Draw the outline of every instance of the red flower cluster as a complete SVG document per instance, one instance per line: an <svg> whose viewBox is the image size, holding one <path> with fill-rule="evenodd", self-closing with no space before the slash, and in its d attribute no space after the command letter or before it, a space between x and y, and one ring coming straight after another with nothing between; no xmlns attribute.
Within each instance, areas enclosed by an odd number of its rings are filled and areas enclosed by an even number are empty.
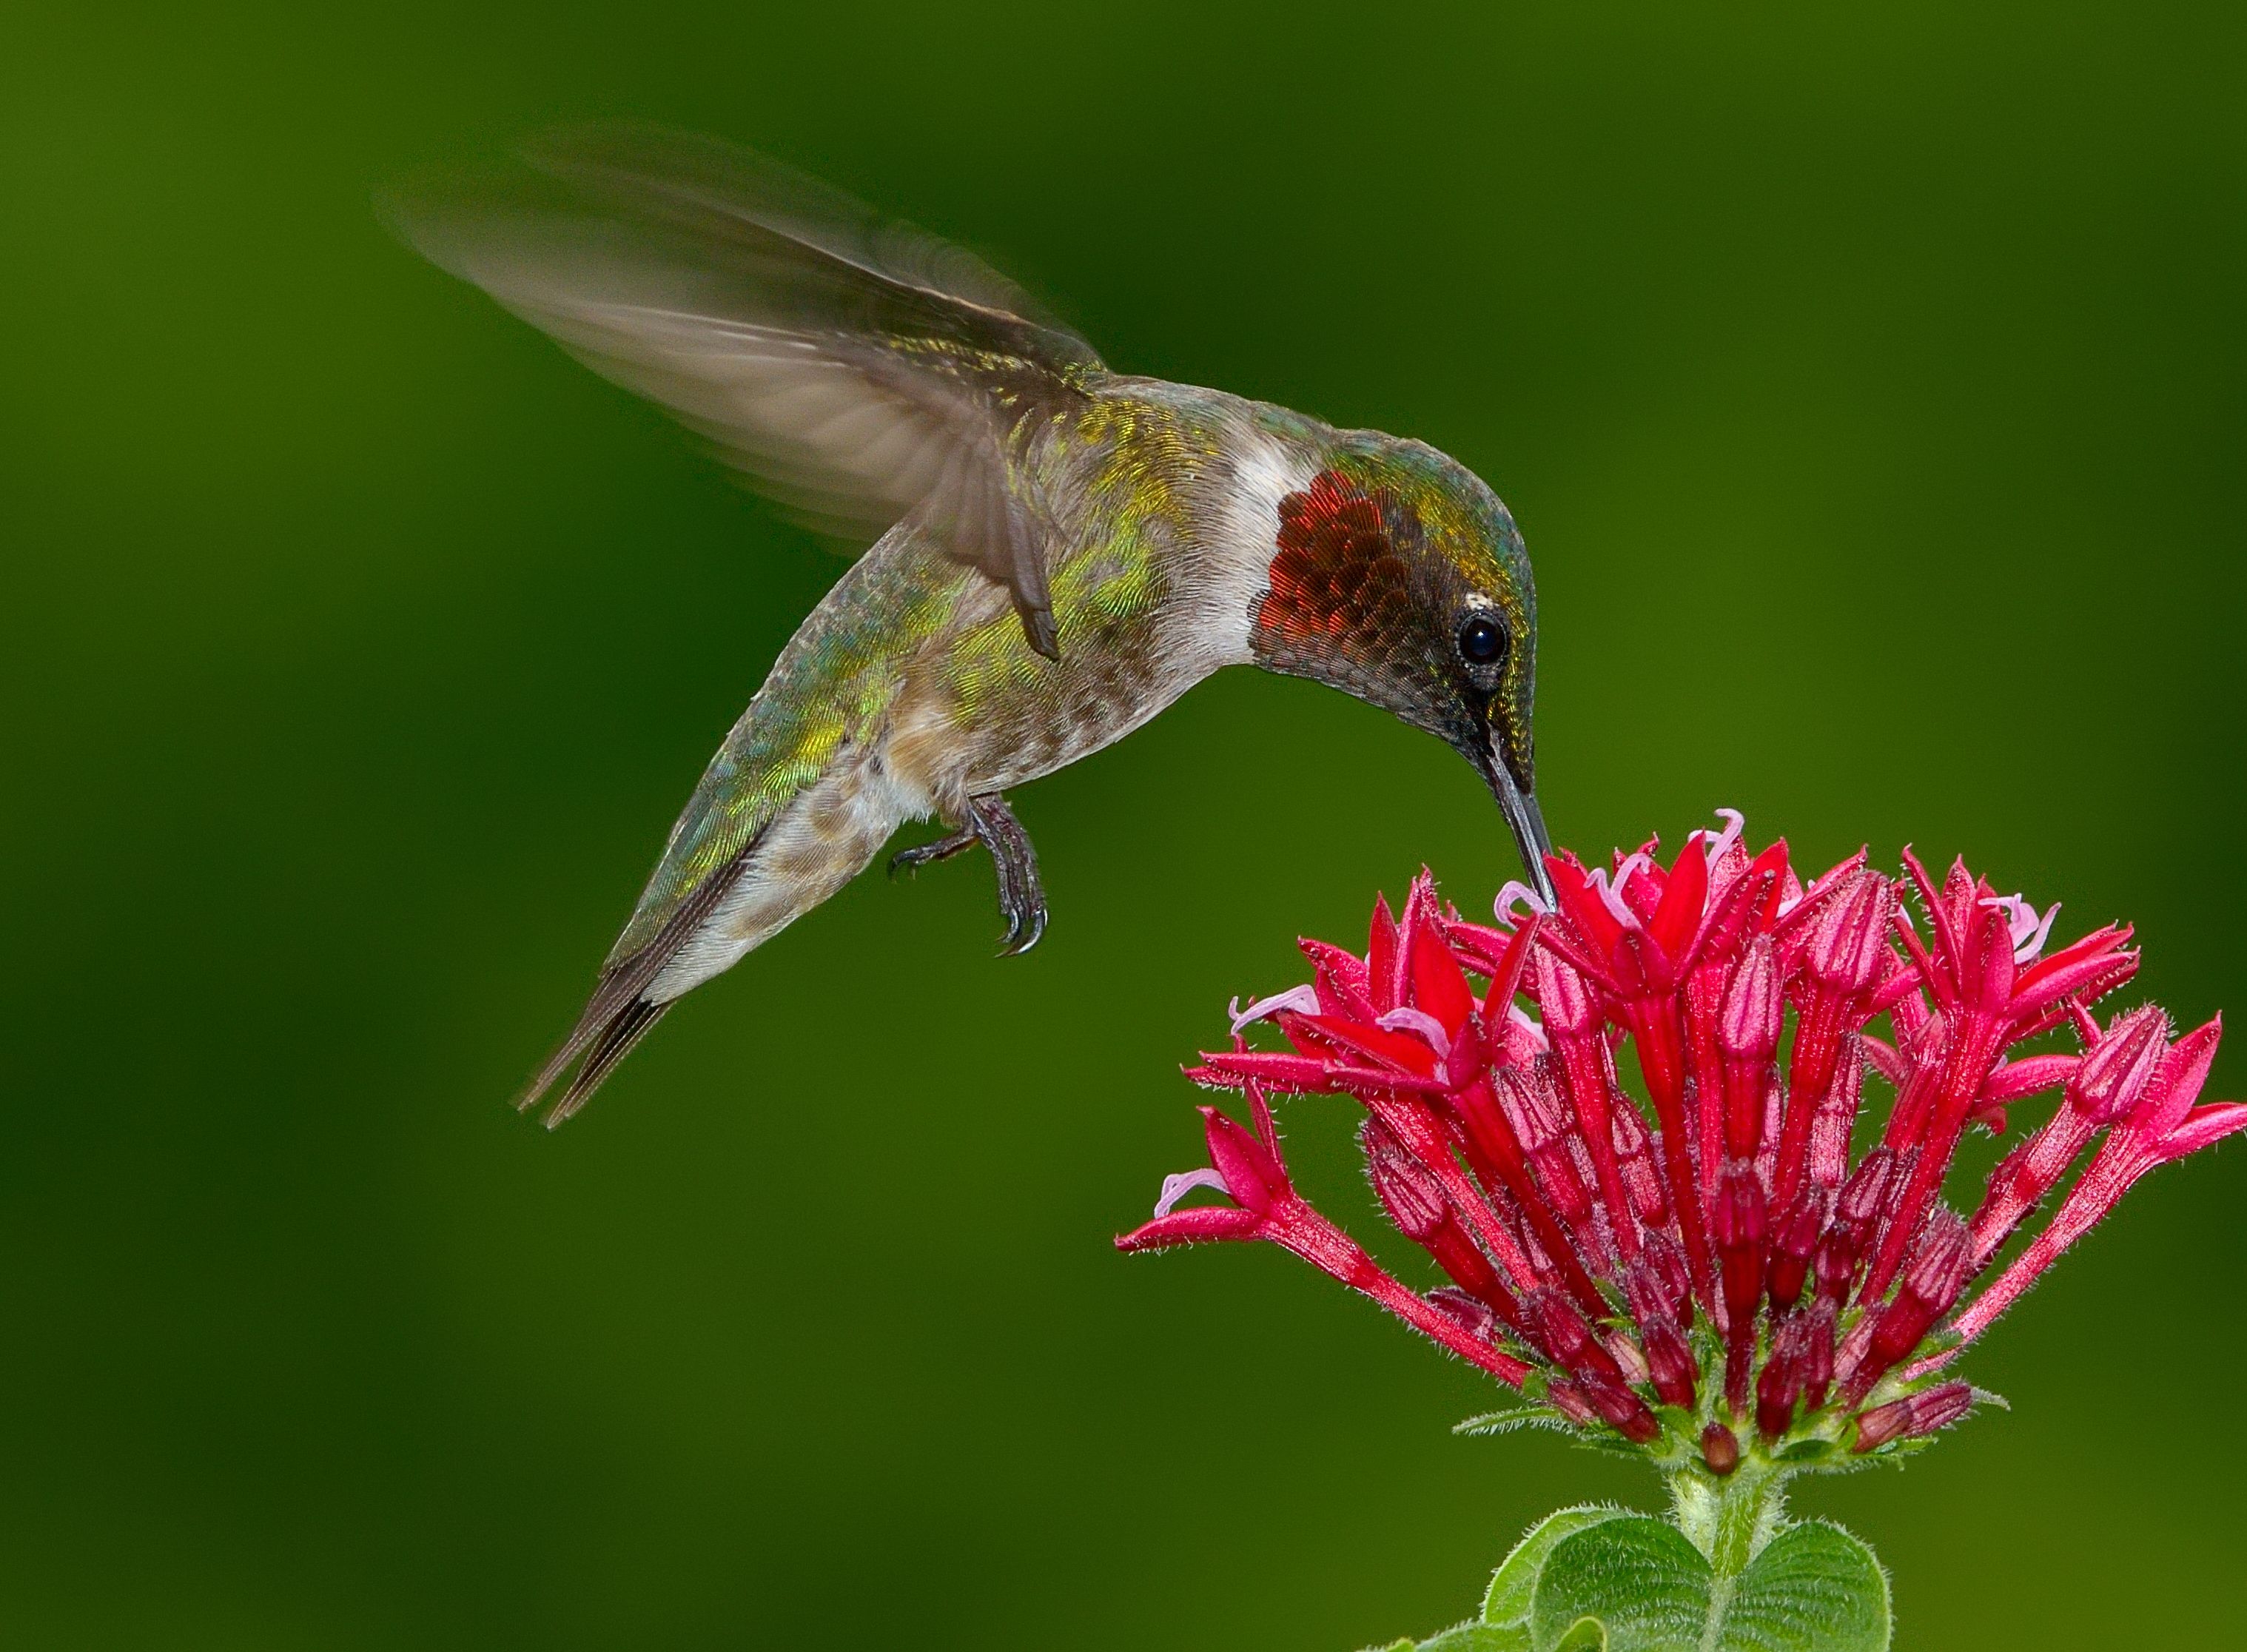
<svg viewBox="0 0 2247 1652"><path fill-rule="evenodd" d="M1168 1178L1153 1220L1117 1242L1129 1251L1226 1238L1274 1241L1509 1384L1530 1388L1567 1421L1730 1473L1747 1430L1802 1466L1895 1448L1964 1416L1973 1390L1937 1373L2149 1170L2247 1127L2247 1104L2195 1105L2220 1037L2216 1021L2180 1038L2151 1005L2102 1023L2090 1007L2135 973L2127 929L2108 926L2045 956L2052 918L1954 866L1939 885L1908 851L1905 879L1873 870L1861 852L1804 887L1780 843L1751 857L1733 814L1721 836L1697 831L1667 868L1646 848L1589 870L1570 854L1550 858L1554 910L1518 884L1500 897L1496 927L1465 921L1417 879L1399 918L1377 904L1366 955L1306 939L1315 981L1237 1014L1233 1050L1205 1055L1197 1082L1246 1091L1252 1127L1205 1107L1211 1168ZM1367 1109L1361 1138L1376 1195L1398 1229L1428 1253L1450 1283L1423 1294L1406 1287L1295 1193L1283 1163L1266 1091L1349 1095ZM2056 1110L1997 1166L1970 1219L1943 1202L1946 1176L1970 1126L2004 1133L2012 1104L2056 1089ZM1998 1267L2009 1241L2089 1153L2044 1229ZM1861 1116L1868 1075L1895 1089L1884 1125ZM1275 1021L1291 1052L1249 1049L1241 1028ZM1194 1187L1221 1190L1231 1204L1179 1207ZM1631 1048L1644 1102L1626 1088L1617 1055ZM2074 1050L2022 1048L2046 1034L2073 1035Z"/></svg>

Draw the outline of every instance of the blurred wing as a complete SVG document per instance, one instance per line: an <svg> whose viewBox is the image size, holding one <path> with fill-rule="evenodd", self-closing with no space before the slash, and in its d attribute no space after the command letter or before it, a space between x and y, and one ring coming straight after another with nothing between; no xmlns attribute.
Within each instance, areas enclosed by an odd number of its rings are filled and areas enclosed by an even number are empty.
<svg viewBox="0 0 2247 1652"><path fill-rule="evenodd" d="M1083 401L1082 379L1103 366L1089 344L1042 314L1014 284L966 253L759 156L713 141L634 128L604 128L551 137L527 154L525 167L494 186L453 189L394 203L391 215L404 236L437 264L481 287L611 379L664 406L782 502L821 529L868 540L912 514L937 543L1011 590L1033 647L1055 653L1044 557L1044 510L1015 475L1014 457L1034 428Z"/></svg>

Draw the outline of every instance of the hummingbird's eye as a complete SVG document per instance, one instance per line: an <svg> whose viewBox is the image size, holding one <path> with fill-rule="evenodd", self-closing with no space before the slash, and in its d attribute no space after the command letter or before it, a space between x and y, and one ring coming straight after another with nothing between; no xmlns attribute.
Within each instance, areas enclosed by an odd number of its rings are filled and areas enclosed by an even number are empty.
<svg viewBox="0 0 2247 1652"><path fill-rule="evenodd" d="M1494 664L1502 659L1506 650L1507 639L1503 625L1486 615L1476 615L1467 619L1461 627L1458 638L1458 647L1462 659L1470 665L1485 666Z"/></svg>

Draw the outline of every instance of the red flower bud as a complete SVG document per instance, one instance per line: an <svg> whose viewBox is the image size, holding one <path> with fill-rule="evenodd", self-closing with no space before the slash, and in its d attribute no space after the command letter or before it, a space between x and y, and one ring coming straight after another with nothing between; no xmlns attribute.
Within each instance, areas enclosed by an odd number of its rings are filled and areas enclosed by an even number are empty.
<svg viewBox="0 0 2247 1652"><path fill-rule="evenodd" d="M1622 1369L1575 1307L1557 1291L1546 1290L1536 1293L1532 1304L1546 1353L1559 1365L1582 1379L1598 1376L1620 1384L1622 1379Z"/></svg>
<svg viewBox="0 0 2247 1652"><path fill-rule="evenodd" d="M1670 1208L1662 1177L1653 1154L1651 1137L1636 1106L1620 1101L1612 1110L1612 1130L1620 1173L1633 1212L1649 1230L1659 1230L1669 1225Z"/></svg>
<svg viewBox="0 0 2247 1652"><path fill-rule="evenodd" d="M1916 1349L1932 1325L1953 1305L1964 1282L1971 1248L1966 1223L1946 1207L1938 1206L1929 1220L1891 1300L1872 1319L1873 1333L1861 1362L1848 1377L1843 1392L1852 1405L1860 1403L1881 1377Z"/></svg>
<svg viewBox="0 0 2247 1652"><path fill-rule="evenodd" d="M2067 1089L2066 1100L2096 1124L2109 1124L2132 1112L2154 1078L2167 1051L2171 1029L2168 1017L2157 1005L2148 1005L2121 1017L2086 1055Z"/></svg>
<svg viewBox="0 0 2247 1652"><path fill-rule="evenodd" d="M1451 1218L1442 1187L1434 1176L1397 1141L1393 1132L1376 1120L1369 1119L1361 1127L1360 1137L1376 1193L1395 1225L1410 1239L1423 1245Z"/></svg>
<svg viewBox="0 0 2247 1652"><path fill-rule="evenodd" d="M1806 1326L1803 1402L1806 1407L1813 1410L1825 1403L1835 1369L1837 1310L1832 1302L1820 1301L1803 1312L1802 1320Z"/></svg>
<svg viewBox="0 0 2247 1652"><path fill-rule="evenodd" d="M1598 1025L1598 1001L1582 975L1548 950L1540 949L1533 957L1529 970L1533 993L1549 1035L1582 1035Z"/></svg>
<svg viewBox="0 0 2247 1652"><path fill-rule="evenodd" d="M1712 1473L1720 1478L1728 1477L1737 1469L1740 1456L1739 1443L1731 1430L1720 1422L1711 1421L1704 1430L1701 1439L1702 1451L1704 1462Z"/></svg>
<svg viewBox="0 0 2247 1652"><path fill-rule="evenodd" d="M1824 906L1806 950L1807 966L1819 982L1847 994L1862 994L1871 991L1889 956L1886 942L1894 890L1887 877L1862 869Z"/></svg>
<svg viewBox="0 0 2247 1652"><path fill-rule="evenodd" d="M1495 1343L1500 1335L1499 1318L1487 1304L1457 1287L1442 1287L1428 1293L1428 1300L1472 1337Z"/></svg>
<svg viewBox="0 0 2247 1652"><path fill-rule="evenodd" d="M1725 1165L1712 1215L1712 1232L1719 1253L1723 1282L1723 1298L1729 1324L1737 1327L1752 1320L1763 1287L1768 1236L1764 1191L1752 1165L1735 1160Z"/></svg>
<svg viewBox="0 0 2247 1652"><path fill-rule="evenodd" d="M1861 1455L1898 1439L1914 1437L1934 1432L1962 1418L1972 1408L1973 1394L1968 1383L1953 1381L1867 1411L1859 1420L1857 1437L1853 1450Z"/></svg>
<svg viewBox="0 0 2247 1652"><path fill-rule="evenodd" d="M1690 1326L1693 1315L1690 1278L1687 1259L1682 1246L1665 1231L1649 1230L1645 1233L1643 1257L1661 1288L1663 1306L1681 1325Z"/></svg>
<svg viewBox="0 0 2247 1652"><path fill-rule="evenodd" d="M1617 1378L1594 1371L1579 1378L1579 1389L1602 1419L1634 1443L1643 1444L1652 1441L1660 1432L1659 1422L1643 1400Z"/></svg>
<svg viewBox="0 0 2247 1652"><path fill-rule="evenodd" d="M1806 1320L1794 1315L1781 1323L1757 1383L1757 1426L1766 1439L1775 1440L1784 1436L1793 1425L1794 1409L1806 1384L1807 1359Z"/></svg>
<svg viewBox="0 0 2247 1652"><path fill-rule="evenodd" d="M1590 1428L1601 1420L1598 1412L1594 1410L1581 1392L1578 1384L1569 1379L1559 1378L1548 1383L1546 1401L1579 1427Z"/></svg>
<svg viewBox="0 0 2247 1652"><path fill-rule="evenodd" d="M1719 1045L1729 1057L1759 1062L1770 1059L1776 1048L1781 1030L1784 1003L1781 971L1776 950L1769 936L1758 936L1750 945L1735 970L1725 995L1718 1025Z"/></svg>
<svg viewBox="0 0 2247 1652"><path fill-rule="evenodd" d="M1877 1229L1878 1219L1892 1176L1895 1155L1885 1146L1869 1151L1837 1196L1834 1217L1814 1259L1820 1298L1838 1303L1845 1300Z"/></svg>
<svg viewBox="0 0 2247 1652"><path fill-rule="evenodd" d="M1718 1255L1722 1306L1725 1311L1725 1391L1736 1413L1745 1409L1756 1340L1756 1311L1763 1289L1767 1262L1768 1238L1763 1188L1752 1164L1732 1158L1721 1173L1712 1219L1712 1232Z"/></svg>
<svg viewBox="0 0 2247 1652"><path fill-rule="evenodd" d="M1826 1232L1829 1194L1813 1184L1806 1186L1775 1232L1770 1266L1768 1294L1776 1311L1790 1309L1800 1300L1812 1258Z"/></svg>
<svg viewBox="0 0 2247 1652"><path fill-rule="evenodd" d="M1663 1316L1641 1321L1641 1339L1651 1385L1664 1403L1690 1410L1696 1403L1697 1366L1692 1355L1688 1340L1674 1321Z"/></svg>
<svg viewBox="0 0 2247 1652"><path fill-rule="evenodd" d="M1649 1379L1665 1404L1690 1409L1694 1403L1697 1369L1689 1343L1671 1313L1670 1295L1658 1269L1644 1252L1627 1269L1624 1283L1626 1297L1637 1326Z"/></svg>
<svg viewBox="0 0 2247 1652"><path fill-rule="evenodd" d="M1811 1129L1808 1153L1808 1176L1813 1184L1829 1190L1838 1188L1847 1178L1851 1137L1861 1104L1867 1062L1863 1054L1865 1041L1860 1034L1853 1034L1843 1040L1833 1079L1818 1103Z"/></svg>

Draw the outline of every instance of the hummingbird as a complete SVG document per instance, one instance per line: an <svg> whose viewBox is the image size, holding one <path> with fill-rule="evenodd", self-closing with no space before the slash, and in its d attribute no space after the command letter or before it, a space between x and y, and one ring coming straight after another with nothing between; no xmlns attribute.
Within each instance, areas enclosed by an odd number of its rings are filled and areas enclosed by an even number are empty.
<svg viewBox="0 0 2247 1652"><path fill-rule="evenodd" d="M1330 685L1449 743L1488 786L1540 890L1549 843L1535 794L1532 721L1537 626L1532 568L1512 514L1481 479L1434 447L1221 392L1112 371L1084 339L978 258L748 150L659 129L598 127L541 139L503 174L390 201L386 215L411 246L549 335L598 372L666 408L762 490L817 529L867 545L787 644L694 788L578 1020L518 1101L528 1111L568 1075L547 1124L572 1116L671 1006L840 891L910 822L938 820L945 835L892 856L892 876L982 846L994 859L1007 955L1028 950L1048 924L1035 851L1006 794L1117 741L1220 668L1249 665Z"/></svg>

